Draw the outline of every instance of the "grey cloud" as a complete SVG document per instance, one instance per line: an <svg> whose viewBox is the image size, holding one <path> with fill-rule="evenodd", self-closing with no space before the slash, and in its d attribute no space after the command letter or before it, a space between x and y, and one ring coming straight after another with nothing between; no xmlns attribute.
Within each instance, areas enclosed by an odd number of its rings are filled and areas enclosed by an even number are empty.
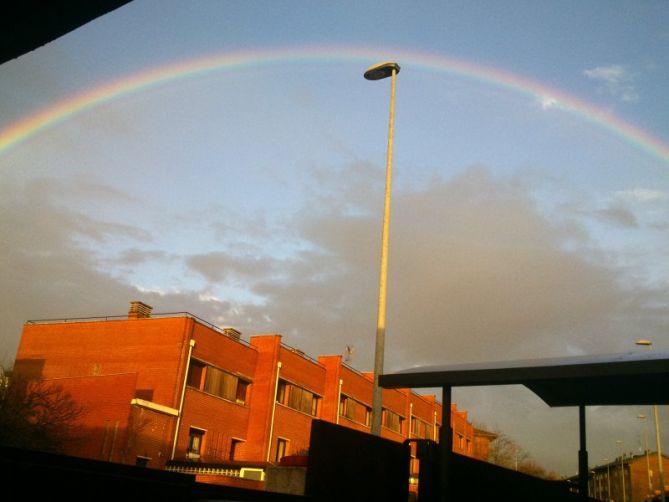
<svg viewBox="0 0 669 502"><path fill-rule="evenodd" d="M535 357L540 353L565 354L569 345L579 346L585 328L595 330L608 326L607 317L621 307L623 298L614 272L595 263L593 257L564 250L563 242L571 237L582 241L584 229L572 221L558 225L540 216L522 184L512 180L494 180L486 169L474 169L450 182L437 180L425 191L399 193L394 197L390 253L387 356L392 367L454 359L463 360L513 358L533 347ZM320 251L301 254L300 259L284 265L282 280L257 280L252 291L267 300L262 308L277 330L289 335L289 343L302 346L306 350L340 353L347 344L357 345L356 363L368 370L371 366L376 309L380 236L380 217L349 214L334 207L319 214L305 213L299 223L302 237ZM357 195L342 191L341 199L355 200ZM311 204L324 208L316 196ZM382 203L364 198L366 204ZM352 179L350 191L359 185Z"/></svg>
<svg viewBox="0 0 669 502"><path fill-rule="evenodd" d="M267 258L253 256L237 257L225 252L212 252L204 254L190 256L186 260L186 264L192 270L198 273L211 282L218 282L228 280L233 280L241 278L253 280L271 275L275 267L274 260Z"/></svg>
<svg viewBox="0 0 669 502"><path fill-rule="evenodd" d="M636 228L639 226L638 221L633 212L628 209L618 205L598 211L597 214L600 218L608 222L621 227L632 228Z"/></svg>
<svg viewBox="0 0 669 502"><path fill-rule="evenodd" d="M471 169L449 181L435 178L427 188L395 191L391 227L386 368L390 371L418 364L556 356L577 352L598 353L630 350L630 340L666 333L667 292L641 283L623 283L620 270L609 268L590 248L586 230L575 218L550 221L537 210L525 179L494 178L486 168ZM185 257L186 266L210 281L205 290L166 292L141 290L115 278L101 267L95 249L74 238L99 222L92 216L82 225L82 215L53 202L48 183L21 188L4 184L0 200L0 225L6 230L0 243L1 305L4 324L0 333L5 360L14 356L23 321L36 318L126 314L128 300L140 299L154 306L154 312L188 311L215 324L237 326L246 336L266 332L282 333L286 342L311 354L343 354L347 345L355 346L352 364L363 371L372 367L376 312L383 184L372 182L365 170L352 165L331 174L339 179L339 193L312 193L305 210L281 222L282 227L307 246L284 259L274 258L268 244L249 238L247 247ZM498 420L513 433L512 422L496 409L488 412L476 393L460 402L479 421ZM118 254L126 266L146 260L177 260L169 251L142 250L133 245ZM217 284L236 287L248 292L251 299L217 298L212 292ZM563 415L542 411L542 421L564 428ZM234 224L239 238L243 237L243 219ZM564 241L576 241L576 248L565 249ZM111 229L118 235L129 235L122 229ZM555 454L544 451L541 460ZM348 201L338 206L337 198Z"/></svg>
<svg viewBox="0 0 669 502"><path fill-rule="evenodd" d="M137 248L131 248L123 251L116 261L118 264L127 265L135 265L151 261L160 261L162 262L176 258L163 251L159 250L145 250Z"/></svg>

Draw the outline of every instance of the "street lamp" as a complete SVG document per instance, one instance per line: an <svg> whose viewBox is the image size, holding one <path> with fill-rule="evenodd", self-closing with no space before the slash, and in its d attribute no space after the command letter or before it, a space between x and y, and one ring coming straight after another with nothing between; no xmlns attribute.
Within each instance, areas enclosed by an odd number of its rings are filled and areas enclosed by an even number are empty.
<svg viewBox="0 0 669 502"><path fill-rule="evenodd" d="M646 415L640 414L636 416L638 419L643 420L644 424L644 444L646 460L647 465L648 485L648 494L652 497L653 492L650 465L648 445L647 424L646 418L647 419Z"/></svg>
<svg viewBox="0 0 669 502"><path fill-rule="evenodd" d="M610 473L610 465L609 460L608 458L604 458L604 462L606 463L607 467L607 496L606 501L611 502L611 494Z"/></svg>
<svg viewBox="0 0 669 502"><path fill-rule="evenodd" d="M622 498L623 502L626 502L626 494L624 464L624 458L623 445L622 447L623 442L620 440L616 440L616 443L620 445L621 454L620 461L621 474L622 494Z"/></svg>
<svg viewBox="0 0 669 502"><path fill-rule="evenodd" d="M364 76L367 80L378 80L391 77L390 109L389 116L386 175L383 221L378 306L373 383L372 428L372 434L381 436L382 406L382 391L378 381L379 375L383 373L385 341L387 278L389 230L390 209L392 180L392 157L394 118L396 77L400 70L400 66L394 62L383 62L372 66L365 71Z"/></svg>
<svg viewBox="0 0 669 502"><path fill-rule="evenodd" d="M658 406L654 404L653 408L655 424L656 444L657 452L659 481L660 497L661 502L665 502L665 491L663 467L663 461L661 449L661 442L659 424L659 417ZM652 351L652 341L645 339L637 340L636 345L648 347Z"/></svg>

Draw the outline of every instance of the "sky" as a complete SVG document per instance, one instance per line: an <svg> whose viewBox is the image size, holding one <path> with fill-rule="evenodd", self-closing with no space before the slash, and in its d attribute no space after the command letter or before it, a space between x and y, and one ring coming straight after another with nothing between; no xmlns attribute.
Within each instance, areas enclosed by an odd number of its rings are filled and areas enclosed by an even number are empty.
<svg viewBox="0 0 669 502"><path fill-rule="evenodd" d="M0 67L0 358L6 366L13 361L25 320L126 314L130 300L145 301L158 313L186 311L220 326L232 326L248 336L280 332L285 343L314 356L352 352L349 365L370 372L373 365L391 81L366 81L364 69L380 61L396 61L401 69L397 77L390 230L385 371L425 365L635 352L639 338L653 341L652 350L669 352L669 105L669 3L660 0L567 2L527 1L208 1L136 0ZM474 423L505 432L545 468L567 476L577 473L578 410L549 407L523 387L454 389L454 399ZM644 426L653 431L651 407L589 407L588 448L592 465L643 449ZM669 409L660 406L661 427L669 439Z"/></svg>

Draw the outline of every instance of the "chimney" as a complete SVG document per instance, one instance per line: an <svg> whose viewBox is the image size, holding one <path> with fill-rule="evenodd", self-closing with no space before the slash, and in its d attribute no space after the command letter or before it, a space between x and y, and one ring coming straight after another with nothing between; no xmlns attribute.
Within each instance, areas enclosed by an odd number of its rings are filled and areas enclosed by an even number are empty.
<svg viewBox="0 0 669 502"><path fill-rule="evenodd" d="M235 329L230 327L227 327L222 329L223 334L231 338L236 340L240 340L241 334L241 332Z"/></svg>
<svg viewBox="0 0 669 502"><path fill-rule="evenodd" d="M153 307L150 306L140 301L130 301L130 308L128 314L128 319L135 319L150 318Z"/></svg>

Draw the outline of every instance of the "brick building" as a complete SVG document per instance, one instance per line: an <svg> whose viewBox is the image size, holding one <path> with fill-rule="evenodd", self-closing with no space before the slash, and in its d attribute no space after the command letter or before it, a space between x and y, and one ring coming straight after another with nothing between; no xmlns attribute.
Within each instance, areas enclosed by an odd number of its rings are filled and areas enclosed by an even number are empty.
<svg viewBox="0 0 669 502"><path fill-rule="evenodd" d="M623 455L609 463L590 468L589 473L588 488L590 496L603 500L609 500L635 502L645 502L654 499L659 501L660 485L660 478L658 470L658 452L648 452L648 454L632 455ZM664 473L669 472L669 458L662 454L662 469ZM669 490L665 480L664 492L669 494Z"/></svg>
<svg viewBox="0 0 669 502"><path fill-rule="evenodd" d="M281 334L253 335L247 343L235 329L221 329L189 314L152 315L150 306L132 301L128 317L64 320L30 321L25 324L15 363L14 373L60 383L86 409L80 423L82 435L67 453L82 457L197 473L199 480L258 488L263 482L265 468L287 456L307 451L312 418L318 418L369 433L371 429L372 374L361 373L344 364L341 356L320 356L317 360L282 343ZM408 438L437 439L442 416L440 403L432 396L419 395L407 389L383 389L383 437L402 442ZM464 412L453 407L454 452L484 460L490 436L475 430Z"/></svg>

